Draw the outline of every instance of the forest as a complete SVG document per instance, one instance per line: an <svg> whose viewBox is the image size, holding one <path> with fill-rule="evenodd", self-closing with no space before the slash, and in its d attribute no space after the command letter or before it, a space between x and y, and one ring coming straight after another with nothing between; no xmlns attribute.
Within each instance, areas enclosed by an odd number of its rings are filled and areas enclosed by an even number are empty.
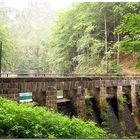
<svg viewBox="0 0 140 140"><path fill-rule="evenodd" d="M139 12L140 6L140 2L105 2L107 3L99 2L84 2L80 3L74 4L72 6L64 10L58 12L52 11L46 3L37 4L32 2L28 8L22 10L6 7L1 3L0 18L0 39L2 43L2 71L21 72L28 72L33 71L43 73L53 73L62 74L66 73L83 74L104 74L108 73L115 74L126 74L139 73L140 63L140 46L139 48L140 40L139 36L140 30L140 16Z"/></svg>
<svg viewBox="0 0 140 140"><path fill-rule="evenodd" d="M22 9L6 6L4 3L0 2L0 72L33 73L60 74L103 75L110 74L115 76L136 74L140 74L140 2L81 2L72 4L69 7L62 10L52 10L47 2L33 2L28 5L28 7ZM39 106L35 102L29 103L19 103L1 97L19 99L19 90L22 86L22 81L15 83L13 79L12 83L4 83L4 81L10 77L1 77L0 90L0 118L0 138L140 138L140 123L135 124L134 131L128 135L126 127L131 128L132 124L130 118L136 119L135 115L139 116L140 108L133 108L135 105L140 103L140 83L136 83L136 79L127 79L131 84L125 87L119 83L117 86L107 87L103 81L97 79L99 83L99 87L94 87L93 91L89 89L84 89L78 90L79 87L75 89L63 90L57 89L50 87L43 81L45 89L52 89L54 90L43 91L39 92L39 90L34 92L34 98L40 97L44 104ZM74 116L67 116L57 110L57 112L50 109L47 105L46 100L54 101L57 108L58 92L62 95L64 93L71 93L73 97L75 97L73 105L80 107L84 104L85 113L90 118L83 120ZM97 100L93 97L88 92L94 92L98 93L99 100ZM27 84L23 78L23 85L29 84L31 83L33 87L35 83L29 80ZM98 108L99 103L101 105L105 101L106 103L103 109ZM116 127L119 132L114 132L112 127ZM117 126L117 120L120 120L120 127ZM70 83L68 87L72 85L72 81L67 81ZM70 102L73 102L73 99L66 99ZM59 80L54 79L55 85ZM36 84L37 86L43 84L40 82ZM88 83L88 87L91 81L89 79ZM125 117L118 114L125 114ZM51 94L49 98L45 98L50 95L47 92ZM106 79L106 83L110 80ZM95 113L97 117L92 115ZM64 81L61 81L65 85ZM113 96L111 95L113 91ZM123 120L125 118L126 122Z"/></svg>

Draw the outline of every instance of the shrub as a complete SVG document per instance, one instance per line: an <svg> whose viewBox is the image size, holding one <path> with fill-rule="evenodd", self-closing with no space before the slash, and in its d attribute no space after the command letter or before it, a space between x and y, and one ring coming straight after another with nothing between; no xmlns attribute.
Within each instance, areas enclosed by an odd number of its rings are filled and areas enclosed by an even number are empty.
<svg viewBox="0 0 140 140"><path fill-rule="evenodd" d="M95 123L90 121L85 122L77 118L73 118L71 119L58 113L48 110L47 111L45 107L36 107L35 108L33 104L19 104L14 101L8 100L9 99L0 98L0 136L5 136L13 138L104 138L111 137L111 135L108 135L106 131L102 129L97 127Z"/></svg>
<svg viewBox="0 0 140 140"><path fill-rule="evenodd" d="M109 65L109 73L115 74L118 75L122 74L122 69L120 65L116 63L118 62L116 61L111 61Z"/></svg>

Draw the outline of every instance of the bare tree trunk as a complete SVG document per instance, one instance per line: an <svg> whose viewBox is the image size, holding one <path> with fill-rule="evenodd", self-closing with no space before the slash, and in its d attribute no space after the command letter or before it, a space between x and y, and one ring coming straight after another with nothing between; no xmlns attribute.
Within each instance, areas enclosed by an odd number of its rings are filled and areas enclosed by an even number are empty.
<svg viewBox="0 0 140 140"><path fill-rule="evenodd" d="M119 52L120 46L118 44L117 53L117 64L119 64L120 58L120 50ZM116 42L119 42L119 33L118 36L118 41Z"/></svg>
<svg viewBox="0 0 140 140"><path fill-rule="evenodd" d="M106 73L108 73L108 56L107 52L108 52L107 39L107 31L106 18L106 14L105 13L104 18L105 32L105 57L106 61L105 59L106 63Z"/></svg>
<svg viewBox="0 0 140 140"><path fill-rule="evenodd" d="M39 74L39 46L37 46L36 48L36 52L35 55L36 53L37 63L37 71Z"/></svg>
<svg viewBox="0 0 140 140"><path fill-rule="evenodd" d="M2 42L0 42L0 76L1 78L2 66Z"/></svg>

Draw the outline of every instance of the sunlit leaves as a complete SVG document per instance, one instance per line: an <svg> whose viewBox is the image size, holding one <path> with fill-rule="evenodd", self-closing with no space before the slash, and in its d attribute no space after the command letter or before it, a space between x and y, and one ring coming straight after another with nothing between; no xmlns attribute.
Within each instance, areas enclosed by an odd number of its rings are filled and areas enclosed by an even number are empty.
<svg viewBox="0 0 140 140"><path fill-rule="evenodd" d="M13 62L12 64L13 56L13 43L11 35L9 31L9 27L5 16L1 10L0 13L0 40L2 43L2 69L3 71L13 69Z"/></svg>
<svg viewBox="0 0 140 140"><path fill-rule="evenodd" d="M46 109L42 107L35 107L31 104L17 104L16 102L1 98L0 99L0 135L3 136L14 138L105 138L109 137L108 133L102 129L97 127L95 123L96 122L88 122L90 121L85 122L77 118L73 118L71 119L58 113L55 113ZM110 137L114 137L112 134Z"/></svg>
<svg viewBox="0 0 140 140"><path fill-rule="evenodd" d="M122 41L121 42L122 49L125 51L134 51L139 53L140 49L140 37L139 39L140 35L139 37L140 31L140 14L126 14L123 18L123 20L121 24L117 29L117 32L121 34L123 34L123 36L124 36Z"/></svg>

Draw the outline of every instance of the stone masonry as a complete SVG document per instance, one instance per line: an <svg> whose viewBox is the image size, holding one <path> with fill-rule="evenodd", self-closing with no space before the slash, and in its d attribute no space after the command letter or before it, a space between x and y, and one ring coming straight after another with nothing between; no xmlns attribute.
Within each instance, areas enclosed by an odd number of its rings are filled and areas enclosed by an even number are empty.
<svg viewBox="0 0 140 140"><path fill-rule="evenodd" d="M132 110L136 110L134 109L137 108L136 101L136 88L135 90L136 85L140 82L140 77L138 76L134 77L124 76L110 76L112 77L106 76L89 76L85 77L81 76L73 77L66 77L63 76L59 77L26 77L4 78L0 77L0 96L7 98L9 98L19 102L19 93L24 92L32 92L33 96L33 101L38 102L38 103L56 111L57 111L57 90L62 90L63 92L64 98L70 99L71 103L73 104L76 116L81 117L79 118L85 119L86 117L86 112L85 97L84 93L86 88L89 91L91 91L90 95L97 98L98 102L98 105L100 109L100 112L102 112L105 105L107 96L110 96L109 92L107 91L110 87L111 96L113 96L118 99L122 97L124 93L123 92L123 87L128 86L132 87L131 88L130 95L131 98Z"/></svg>

